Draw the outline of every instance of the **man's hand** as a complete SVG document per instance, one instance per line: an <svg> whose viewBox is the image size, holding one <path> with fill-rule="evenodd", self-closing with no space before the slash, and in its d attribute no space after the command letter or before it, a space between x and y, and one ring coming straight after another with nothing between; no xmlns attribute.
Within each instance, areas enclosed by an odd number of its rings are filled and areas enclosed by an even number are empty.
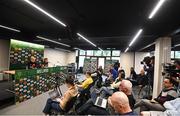
<svg viewBox="0 0 180 116"><path fill-rule="evenodd" d="M149 101L152 103L158 103L156 100L152 99Z"/></svg>
<svg viewBox="0 0 180 116"><path fill-rule="evenodd" d="M60 103L62 100L61 98L56 98L56 101Z"/></svg>

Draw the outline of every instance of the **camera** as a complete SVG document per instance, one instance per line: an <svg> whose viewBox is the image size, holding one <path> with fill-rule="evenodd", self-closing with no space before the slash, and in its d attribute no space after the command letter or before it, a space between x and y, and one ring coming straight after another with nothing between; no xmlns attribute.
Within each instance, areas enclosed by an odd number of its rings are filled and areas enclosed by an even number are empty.
<svg viewBox="0 0 180 116"><path fill-rule="evenodd" d="M139 63L143 65L145 63L142 61Z"/></svg>
<svg viewBox="0 0 180 116"><path fill-rule="evenodd" d="M163 75L165 75L166 74L173 77L178 77L178 73L180 73L180 70L176 69L176 65L175 64L165 63L167 64L163 64L163 70L164 68Z"/></svg>
<svg viewBox="0 0 180 116"><path fill-rule="evenodd" d="M151 61L153 58L154 57L145 56L147 57L144 57L143 61L139 62L142 64L146 64L148 67L150 65Z"/></svg>

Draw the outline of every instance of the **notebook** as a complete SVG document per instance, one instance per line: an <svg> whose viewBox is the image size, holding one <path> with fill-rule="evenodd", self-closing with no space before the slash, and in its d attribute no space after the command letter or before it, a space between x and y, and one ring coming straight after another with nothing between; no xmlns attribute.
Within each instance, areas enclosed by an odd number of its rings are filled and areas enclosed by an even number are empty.
<svg viewBox="0 0 180 116"><path fill-rule="evenodd" d="M94 105L99 106L97 107L105 108L106 110L107 103L107 99L101 98L102 97L97 97Z"/></svg>

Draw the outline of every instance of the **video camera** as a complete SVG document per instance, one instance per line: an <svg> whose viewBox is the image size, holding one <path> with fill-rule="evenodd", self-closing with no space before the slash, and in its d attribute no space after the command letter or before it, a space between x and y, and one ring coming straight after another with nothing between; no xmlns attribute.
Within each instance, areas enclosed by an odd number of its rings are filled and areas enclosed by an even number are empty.
<svg viewBox="0 0 180 116"><path fill-rule="evenodd" d="M163 68L164 70L162 74L163 76L167 74L172 77L178 77L178 73L180 73L180 70L176 69L176 65L175 64L167 63L165 64L163 64Z"/></svg>
<svg viewBox="0 0 180 116"><path fill-rule="evenodd" d="M154 56L151 57L147 56L145 57L144 57L143 61L142 61L139 63L145 65L150 66L151 65L151 61L154 60Z"/></svg>

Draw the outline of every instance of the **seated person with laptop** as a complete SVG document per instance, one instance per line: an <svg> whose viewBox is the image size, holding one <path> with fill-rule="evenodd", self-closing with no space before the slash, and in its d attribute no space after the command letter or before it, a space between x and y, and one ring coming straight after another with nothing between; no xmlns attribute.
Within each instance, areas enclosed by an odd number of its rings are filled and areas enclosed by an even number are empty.
<svg viewBox="0 0 180 116"><path fill-rule="evenodd" d="M81 84L79 84L77 85L78 89L79 92L80 90L80 92L87 88L88 88L89 85L93 83L93 78L92 80L91 73L90 72L86 72L86 77L85 81Z"/></svg>
<svg viewBox="0 0 180 116"><path fill-rule="evenodd" d="M95 101L91 98L85 103L76 110L77 114L80 115L109 115L109 112L105 109L107 109L107 99L105 99L101 97L97 97L95 100Z"/></svg>
<svg viewBox="0 0 180 116"><path fill-rule="evenodd" d="M70 76L67 78L66 77L65 83L68 88L68 89L60 99L58 99L54 100L53 98L49 98L46 103L45 107L43 111L43 113L48 114L50 114L52 109L58 112L62 112L65 111L66 105L69 105L67 104L73 97L77 96L78 92L77 87L75 86L73 78Z"/></svg>

